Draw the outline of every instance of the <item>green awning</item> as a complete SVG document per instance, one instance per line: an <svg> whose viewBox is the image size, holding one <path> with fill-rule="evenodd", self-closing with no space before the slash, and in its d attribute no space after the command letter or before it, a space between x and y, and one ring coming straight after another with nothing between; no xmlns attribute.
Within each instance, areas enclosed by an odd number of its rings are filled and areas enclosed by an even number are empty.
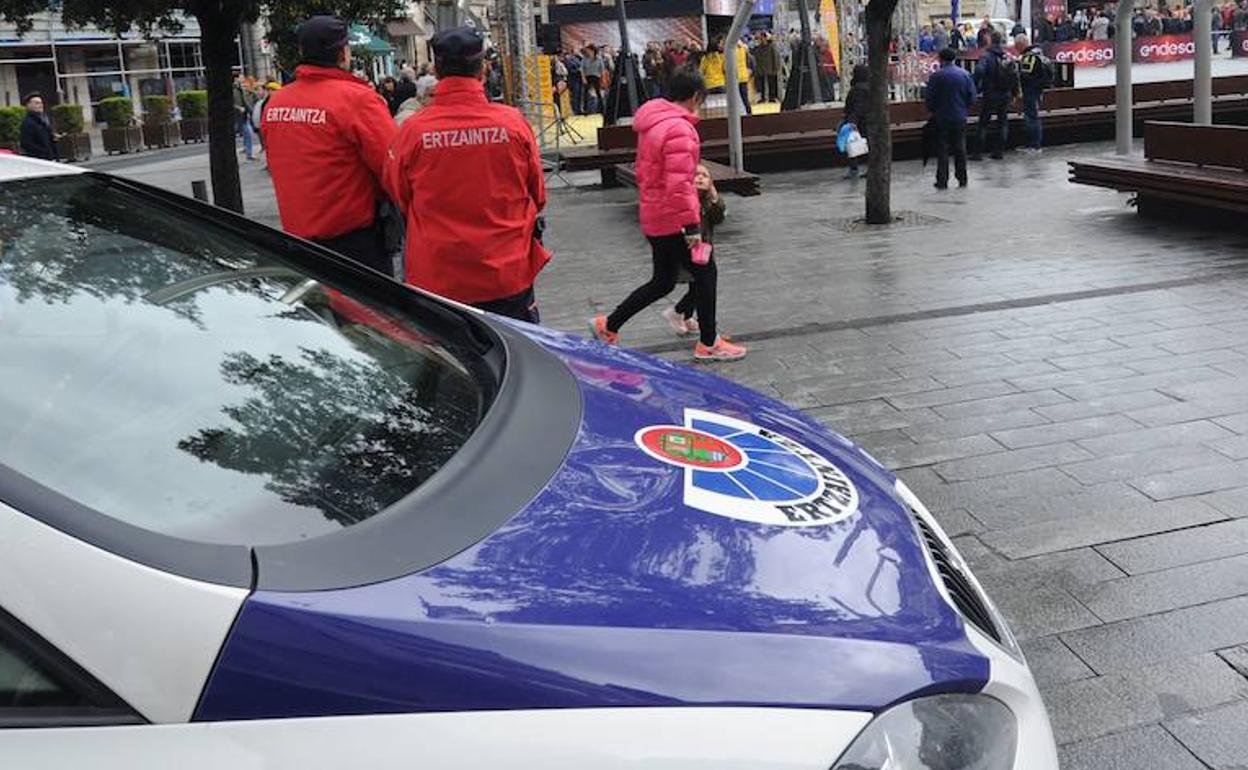
<svg viewBox="0 0 1248 770"><path fill-rule="evenodd" d="M349 44L353 51L380 55L393 52L394 48L386 41L378 37L368 28L360 24L353 24L349 30Z"/></svg>

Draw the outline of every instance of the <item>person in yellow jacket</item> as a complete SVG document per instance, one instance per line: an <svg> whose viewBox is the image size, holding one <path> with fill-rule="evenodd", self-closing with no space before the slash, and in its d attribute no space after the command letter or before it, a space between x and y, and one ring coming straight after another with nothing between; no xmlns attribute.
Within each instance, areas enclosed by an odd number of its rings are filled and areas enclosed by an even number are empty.
<svg viewBox="0 0 1248 770"><path fill-rule="evenodd" d="M750 63L751 57L748 46L743 40L738 40L736 48L736 71L738 82L738 87L746 115L752 114L749 85L752 74Z"/></svg>
<svg viewBox="0 0 1248 770"><path fill-rule="evenodd" d="M710 49L701 58L699 67L709 94L724 93L726 84L725 63L722 39L717 39L711 43Z"/></svg>

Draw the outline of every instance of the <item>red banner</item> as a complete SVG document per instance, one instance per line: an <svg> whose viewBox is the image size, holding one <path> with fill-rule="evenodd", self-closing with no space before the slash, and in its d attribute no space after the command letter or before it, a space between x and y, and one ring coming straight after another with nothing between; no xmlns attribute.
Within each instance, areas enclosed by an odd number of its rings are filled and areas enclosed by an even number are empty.
<svg viewBox="0 0 1248 770"><path fill-rule="evenodd" d="M1193 35L1189 34L1182 35L1167 35L1138 38L1134 41L1133 60L1138 63L1170 62L1194 59L1195 45Z"/></svg>
<svg viewBox="0 0 1248 770"><path fill-rule="evenodd" d="M1248 31L1236 30L1231 33L1231 48L1233 57L1248 57Z"/></svg>
<svg viewBox="0 0 1248 770"><path fill-rule="evenodd" d="M1086 40L1070 42L1046 44L1047 54L1054 62L1066 62L1071 63L1078 67L1089 66L1109 66L1115 62L1113 41L1105 41Z"/></svg>

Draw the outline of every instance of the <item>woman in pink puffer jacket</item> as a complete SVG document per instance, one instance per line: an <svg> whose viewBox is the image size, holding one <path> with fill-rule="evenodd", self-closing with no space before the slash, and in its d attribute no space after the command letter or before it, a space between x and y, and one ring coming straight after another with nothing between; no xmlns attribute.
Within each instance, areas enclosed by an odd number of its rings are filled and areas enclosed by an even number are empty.
<svg viewBox="0 0 1248 770"><path fill-rule="evenodd" d="M713 258L701 265L692 262L692 250L701 243L701 203L693 181L700 158L700 140L696 130L696 110L706 98L706 86L700 74L686 67L675 72L669 80L667 98L648 101L636 112L633 125L638 137L636 176L640 197L640 227L652 246L653 274L649 281L632 292L609 316L596 316L590 323L595 338L616 345L620 328L635 315L671 292L675 288L682 266L693 278L700 338L694 349L694 360L707 361L737 360L746 356L746 349L716 334L716 294L717 270Z"/></svg>

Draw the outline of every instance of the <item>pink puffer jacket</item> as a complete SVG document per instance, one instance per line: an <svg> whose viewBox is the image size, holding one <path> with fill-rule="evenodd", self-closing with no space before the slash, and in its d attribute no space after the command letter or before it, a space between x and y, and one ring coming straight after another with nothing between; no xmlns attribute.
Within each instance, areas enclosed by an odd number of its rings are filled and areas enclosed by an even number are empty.
<svg viewBox="0 0 1248 770"><path fill-rule="evenodd" d="M695 127L699 118L681 107L665 99L655 99L645 103L636 113L633 125L639 137L636 161L636 176L640 197L640 224L645 236L666 236L688 231L697 233L700 222L700 201L694 186L694 176L700 160L700 140Z"/></svg>

